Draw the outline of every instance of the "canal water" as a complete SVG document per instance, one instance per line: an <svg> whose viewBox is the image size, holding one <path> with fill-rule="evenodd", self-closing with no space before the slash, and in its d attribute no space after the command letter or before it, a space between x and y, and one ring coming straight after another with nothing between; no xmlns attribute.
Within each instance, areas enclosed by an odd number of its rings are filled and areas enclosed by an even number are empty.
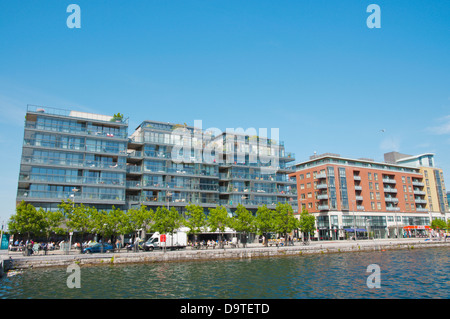
<svg viewBox="0 0 450 319"><path fill-rule="evenodd" d="M418 249L328 254L288 257L235 260L216 260L196 262L181 262L80 267L80 288L68 288L67 279L70 274L65 268L31 269L18 274L0 279L0 298L8 299L37 298L75 298L79 299L90 298L148 298L152 299L175 298L201 299L205 298L238 299L259 298L281 299L288 298L328 299L351 298L365 299L386 298L433 298L448 299L450 295L450 248L424 248ZM379 277L380 288L369 288L367 284L368 277L376 273L367 272L367 267L372 264L379 265Z"/></svg>

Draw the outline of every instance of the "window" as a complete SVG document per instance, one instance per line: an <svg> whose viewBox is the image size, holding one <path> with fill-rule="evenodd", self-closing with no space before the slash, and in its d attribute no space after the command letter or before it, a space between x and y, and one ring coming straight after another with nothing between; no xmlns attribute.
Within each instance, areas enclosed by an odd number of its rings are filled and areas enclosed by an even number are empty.
<svg viewBox="0 0 450 319"><path fill-rule="evenodd" d="M374 173L374 180L377 181L378 181L378 174L376 173Z"/></svg>
<svg viewBox="0 0 450 319"><path fill-rule="evenodd" d="M368 179L371 180L372 180L372 174L370 171L368 174Z"/></svg>
<svg viewBox="0 0 450 319"><path fill-rule="evenodd" d="M307 195L307 198L312 198L312 194L310 191Z"/></svg>
<svg viewBox="0 0 450 319"><path fill-rule="evenodd" d="M373 183L371 182L369 182L369 189L372 190L373 188Z"/></svg>
<svg viewBox="0 0 450 319"><path fill-rule="evenodd" d="M305 189L305 185L304 184L300 184L300 189L303 189L301 190Z"/></svg>
<svg viewBox="0 0 450 319"><path fill-rule="evenodd" d="M408 185L408 191L411 192L412 192L412 189L410 185Z"/></svg>
<svg viewBox="0 0 450 319"><path fill-rule="evenodd" d="M307 173L306 176L306 178L310 178L311 177L310 173Z"/></svg>
<svg viewBox="0 0 450 319"><path fill-rule="evenodd" d="M372 192L370 192L370 199L373 200L374 198L374 193Z"/></svg>
<svg viewBox="0 0 450 319"><path fill-rule="evenodd" d="M375 203L373 202L371 202L371 206L372 210L375 210Z"/></svg>
<svg viewBox="0 0 450 319"><path fill-rule="evenodd" d="M380 210L381 210L381 203L377 202L377 209Z"/></svg>
<svg viewBox="0 0 450 319"><path fill-rule="evenodd" d="M407 189L406 185L403 185L403 190L406 194L407 191Z"/></svg>
<svg viewBox="0 0 450 319"><path fill-rule="evenodd" d="M410 184L411 182L411 178L409 177L407 177L407 183Z"/></svg>
<svg viewBox="0 0 450 319"><path fill-rule="evenodd" d="M307 189L311 188L311 183L310 182L306 184L308 185L306 187Z"/></svg>
<svg viewBox="0 0 450 319"><path fill-rule="evenodd" d="M387 217L388 219L387 218L388 222L393 222L394 221L394 217L393 216L389 216Z"/></svg>
<svg viewBox="0 0 450 319"><path fill-rule="evenodd" d="M376 194L376 199L379 200L380 200L380 194L378 191Z"/></svg>
<svg viewBox="0 0 450 319"><path fill-rule="evenodd" d="M405 183L405 176L400 177L402 178L402 183Z"/></svg>
<svg viewBox="0 0 450 319"><path fill-rule="evenodd" d="M300 177L299 179L302 180L304 179L304 174L300 174L299 178Z"/></svg>
<svg viewBox="0 0 450 319"><path fill-rule="evenodd" d="M375 183L375 189L378 190L379 190L379 184L377 183Z"/></svg>

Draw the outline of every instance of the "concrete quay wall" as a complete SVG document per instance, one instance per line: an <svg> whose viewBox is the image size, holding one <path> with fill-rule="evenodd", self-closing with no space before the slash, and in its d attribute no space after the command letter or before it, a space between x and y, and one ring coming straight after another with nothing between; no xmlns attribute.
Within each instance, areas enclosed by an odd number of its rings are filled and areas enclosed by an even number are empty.
<svg viewBox="0 0 450 319"><path fill-rule="evenodd" d="M399 249L412 249L434 247L450 247L450 242L438 241L411 240L407 241L379 241L337 242L329 242L313 243L309 245L296 244L295 246L277 247L263 247L260 245L251 245L247 248L236 248L216 249L194 250L189 249L185 250L161 252L163 251L143 252L130 252L110 253L86 255L73 252L73 255L65 255L59 254L30 256L26 257L19 254L15 255L9 255L8 259L4 258L5 269L21 269L47 267L66 267L74 263L81 266L136 263L175 262L216 260L227 259L244 259L273 257L296 256L312 254L338 253L372 251L379 251Z"/></svg>

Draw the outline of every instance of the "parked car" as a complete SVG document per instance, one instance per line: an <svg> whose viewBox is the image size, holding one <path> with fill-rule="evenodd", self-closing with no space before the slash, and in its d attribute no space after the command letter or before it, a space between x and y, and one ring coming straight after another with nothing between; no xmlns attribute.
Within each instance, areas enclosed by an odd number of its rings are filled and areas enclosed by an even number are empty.
<svg viewBox="0 0 450 319"><path fill-rule="evenodd" d="M105 252L110 252L114 251L114 249L113 245L106 243L103 244L97 243L93 245L87 247L82 250L82 253L101 253L102 251ZM103 245L103 250L102 248Z"/></svg>

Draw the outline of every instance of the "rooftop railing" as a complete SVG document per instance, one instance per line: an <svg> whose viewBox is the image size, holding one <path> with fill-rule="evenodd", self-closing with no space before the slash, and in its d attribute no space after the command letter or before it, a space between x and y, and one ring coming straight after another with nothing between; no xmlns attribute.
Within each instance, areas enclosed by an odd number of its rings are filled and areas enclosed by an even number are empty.
<svg viewBox="0 0 450 319"><path fill-rule="evenodd" d="M95 121L108 122L112 122L112 121L116 122L119 120L111 116L92 113L82 112L64 109L60 109L46 106L40 106L29 104L27 106L27 112L32 112L34 113L47 114L75 118ZM124 124L128 124L128 118L123 119L119 122Z"/></svg>

